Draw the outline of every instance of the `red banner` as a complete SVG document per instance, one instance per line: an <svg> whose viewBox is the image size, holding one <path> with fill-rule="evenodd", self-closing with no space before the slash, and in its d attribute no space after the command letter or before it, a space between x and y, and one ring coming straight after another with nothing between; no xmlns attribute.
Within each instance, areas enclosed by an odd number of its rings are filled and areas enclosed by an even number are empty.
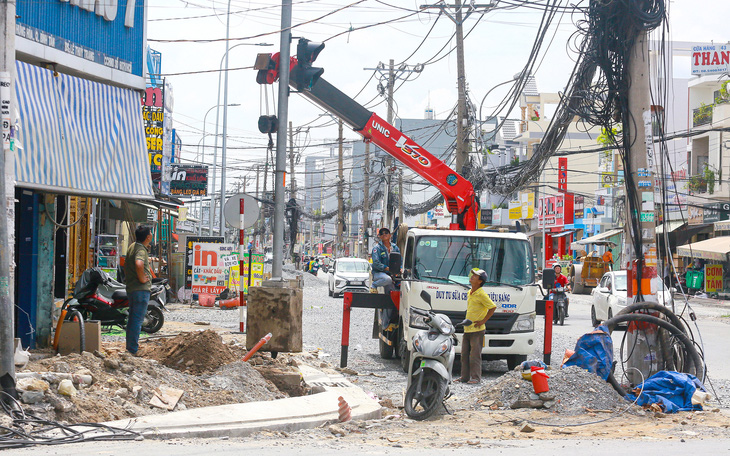
<svg viewBox="0 0 730 456"><path fill-rule="evenodd" d="M567 157L559 157L558 162L558 190L561 192L567 192L567 161L568 163Z"/></svg>

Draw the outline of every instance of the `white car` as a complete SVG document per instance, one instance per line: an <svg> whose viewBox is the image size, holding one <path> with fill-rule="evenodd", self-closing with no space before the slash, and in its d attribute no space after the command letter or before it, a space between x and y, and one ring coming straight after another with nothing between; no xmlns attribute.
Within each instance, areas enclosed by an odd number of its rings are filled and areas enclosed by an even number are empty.
<svg viewBox="0 0 730 456"><path fill-rule="evenodd" d="M341 296L345 291L367 293L370 291L370 276L371 266L369 262L363 259L355 258L339 258L334 261L328 272L328 291L330 296L337 297Z"/></svg>
<svg viewBox="0 0 730 456"><path fill-rule="evenodd" d="M627 304L627 275L625 270L605 273L600 280L598 286L592 290L591 322L595 328L602 321L608 320L619 313ZM674 290L667 289L659 277L652 279L652 288L657 288L657 300L659 304L671 307L673 302L672 291Z"/></svg>

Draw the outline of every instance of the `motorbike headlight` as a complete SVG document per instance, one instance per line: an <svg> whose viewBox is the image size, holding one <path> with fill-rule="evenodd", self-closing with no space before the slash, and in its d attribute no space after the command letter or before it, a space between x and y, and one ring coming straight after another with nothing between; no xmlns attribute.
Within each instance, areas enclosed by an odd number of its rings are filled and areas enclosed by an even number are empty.
<svg viewBox="0 0 730 456"><path fill-rule="evenodd" d="M445 353L451 349L451 341L449 340L443 343L435 349L433 355L434 357L439 356L440 356Z"/></svg>
<svg viewBox="0 0 730 456"><path fill-rule="evenodd" d="M535 314L520 314L513 325L512 332L529 332L534 331L534 326Z"/></svg>
<svg viewBox="0 0 730 456"><path fill-rule="evenodd" d="M427 323L427 316L421 315L416 313L409 309L409 326L413 328L420 329L427 329L430 327Z"/></svg>

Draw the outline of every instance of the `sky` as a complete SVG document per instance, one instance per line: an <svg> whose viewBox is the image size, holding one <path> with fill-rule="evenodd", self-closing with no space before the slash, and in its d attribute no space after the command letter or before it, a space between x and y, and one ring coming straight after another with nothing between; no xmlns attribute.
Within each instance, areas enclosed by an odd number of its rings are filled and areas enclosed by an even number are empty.
<svg viewBox="0 0 730 456"><path fill-rule="evenodd" d="M447 117L457 101L455 40L451 40L455 23L435 10L416 12L421 4L436 4L435 0L293 0L293 35L327 44L314 65L326 69L323 78L385 119L387 109L384 98L378 92L379 76L370 69L393 58L397 66L404 63L412 66L428 62L421 73L411 73L408 80L396 82L396 116L403 118L423 118L425 107L433 107L437 120ZM162 72L174 90L174 125L183 143L183 160L212 163L216 110L219 81L219 71L225 48L227 2L212 0L148 0L147 45L162 53ZM520 8L473 14L464 22L466 79L470 97L478 107L485 95L484 114L504 96L510 84L494 88L498 84L512 79L525 66L543 11L539 8ZM257 121L260 114L276 114L274 100L279 85L261 86L255 82L256 71L250 69L229 70L228 103L241 105L228 107L228 184L240 176L249 176L247 190L253 191L253 166L263 162L268 138L257 130ZM281 1L231 0L229 69L252 67L257 53L273 53L279 50ZM557 14L543 45L535 74L539 91L544 92L563 91L574 64L577 23L582 17L580 13L566 12ZM669 3L669 28L671 40L727 43L730 36L726 22L726 0L676 0ZM331 141L337 136L337 129L323 111L299 95L291 94L289 101L289 119L299 131L295 139L298 146L306 146L305 155L322 152L316 145ZM686 58L686 72L680 62L674 67L678 76L689 77L689 62ZM346 129L345 138L356 139L360 136ZM574 0L570 4L587 4L587 0ZM295 41L292 46L292 55L297 54ZM272 46L256 46L265 42Z"/></svg>

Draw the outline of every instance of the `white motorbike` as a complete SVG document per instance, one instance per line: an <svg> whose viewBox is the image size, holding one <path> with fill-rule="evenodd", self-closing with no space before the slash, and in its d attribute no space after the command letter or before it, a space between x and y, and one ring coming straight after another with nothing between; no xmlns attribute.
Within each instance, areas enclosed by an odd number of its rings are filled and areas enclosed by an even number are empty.
<svg viewBox="0 0 730 456"><path fill-rule="evenodd" d="M433 415L445 402L450 396L450 385L452 381L452 370L455 357L455 348L457 341L455 334L456 328L470 325L471 321L465 320L454 326L448 316L421 309L411 308L417 316L409 323L413 327L423 328L415 334L412 341L414 351L410 353L410 359L408 375L408 383L404 407L406 414L411 418L418 420L424 420ZM431 297L426 291L421 291L421 298L430 305Z"/></svg>

